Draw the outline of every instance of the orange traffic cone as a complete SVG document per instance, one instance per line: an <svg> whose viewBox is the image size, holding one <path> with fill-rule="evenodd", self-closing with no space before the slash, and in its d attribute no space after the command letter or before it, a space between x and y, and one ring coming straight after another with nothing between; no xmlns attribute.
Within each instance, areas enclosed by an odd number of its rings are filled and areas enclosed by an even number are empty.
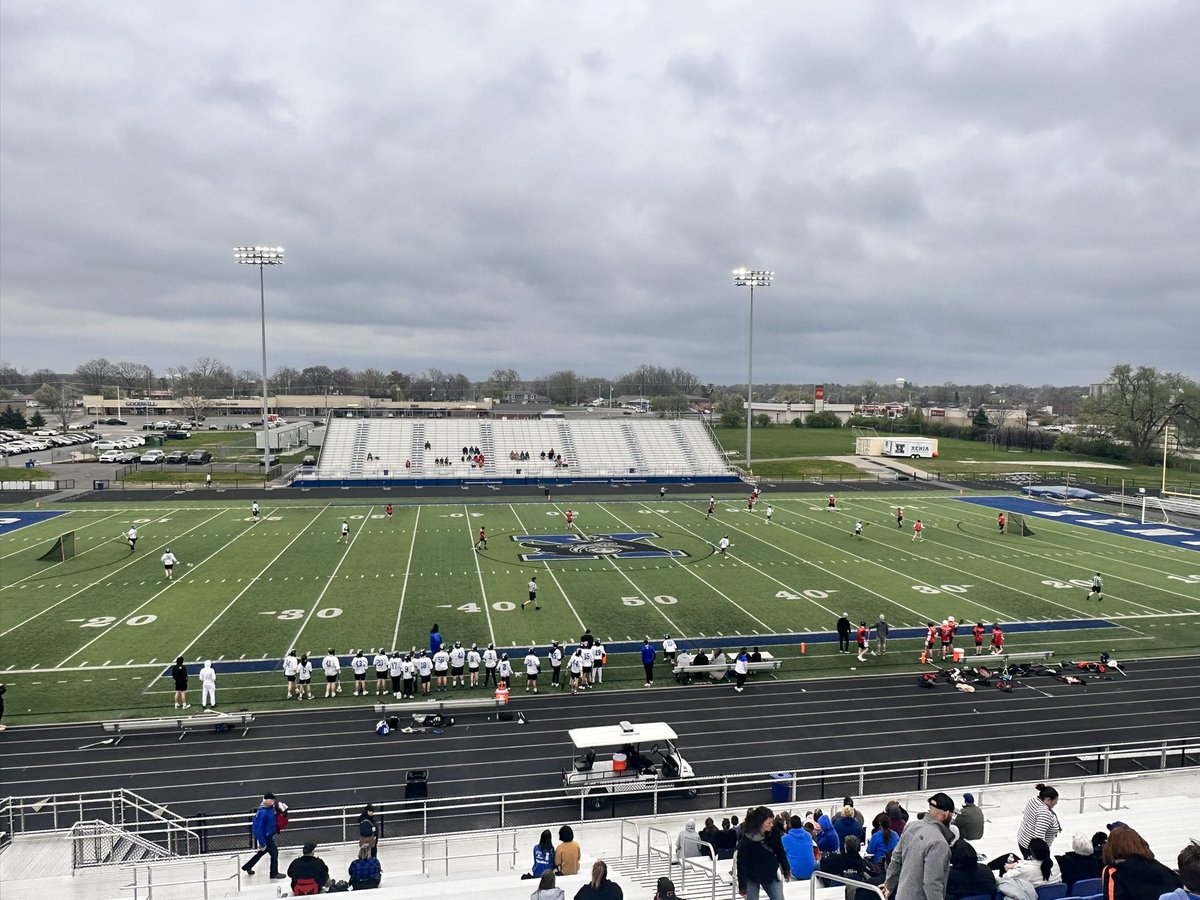
<svg viewBox="0 0 1200 900"><path fill-rule="evenodd" d="M800 645L800 651L801 655L804 655L806 651L806 646L804 642L803 641Z"/></svg>
<svg viewBox="0 0 1200 900"><path fill-rule="evenodd" d="M927 656L925 651L922 651L920 658L920 664L924 665L927 661Z"/></svg>

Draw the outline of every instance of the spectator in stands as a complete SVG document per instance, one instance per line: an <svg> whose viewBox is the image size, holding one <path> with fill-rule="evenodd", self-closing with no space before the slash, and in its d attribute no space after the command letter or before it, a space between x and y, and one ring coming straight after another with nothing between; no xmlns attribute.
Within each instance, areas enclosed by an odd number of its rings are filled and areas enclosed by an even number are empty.
<svg viewBox="0 0 1200 900"><path fill-rule="evenodd" d="M820 865L820 871L839 875L861 881L866 880L866 862L861 853L861 843L856 836L851 835L846 838L843 850L823 856ZM837 886L832 882L825 882L830 885Z"/></svg>
<svg viewBox="0 0 1200 900"><path fill-rule="evenodd" d="M856 838L861 844L865 839L865 833L861 824L856 820L853 807L846 804L832 820L832 827L838 838L839 846L844 847L846 838L852 836Z"/></svg>
<svg viewBox="0 0 1200 900"><path fill-rule="evenodd" d="M955 823L959 828L961 839L971 841L982 839L984 832L984 818L981 808L975 805L973 794L967 793L963 795L964 804L955 816Z"/></svg>
<svg viewBox="0 0 1200 900"><path fill-rule="evenodd" d="M378 888L381 882L382 870L379 860L372 855L372 848L364 845L359 848L358 857L350 863L348 874L350 887L353 891Z"/></svg>
<svg viewBox="0 0 1200 900"><path fill-rule="evenodd" d="M590 881L579 889L574 896L574 900L623 900L623 892L620 886L607 879L607 865L601 860L596 860L593 865Z"/></svg>
<svg viewBox="0 0 1200 900"><path fill-rule="evenodd" d="M954 811L953 801L947 794L940 792L929 798L928 809L923 817L908 825L894 851L886 874L886 889L888 896L901 900L940 900L944 899L950 864L950 846L951 834L947 825Z"/></svg>
<svg viewBox="0 0 1200 900"><path fill-rule="evenodd" d="M899 835L896 831L892 830L891 821L887 813L879 813L873 821L873 831L866 850L870 854L873 864L884 865L887 855L894 850L899 841Z"/></svg>
<svg viewBox="0 0 1200 900"><path fill-rule="evenodd" d="M292 893L298 896L316 894L328 887L330 881L328 868L324 861L315 855L317 844L307 842L303 847L303 855L292 861L287 870L287 877L291 879Z"/></svg>
<svg viewBox="0 0 1200 900"><path fill-rule="evenodd" d="M533 863L531 872L521 875L522 879L540 878L544 872L553 870L555 866L555 850L552 840L552 835L550 829L545 829L541 834L538 844L533 848Z"/></svg>
<svg viewBox="0 0 1200 900"><path fill-rule="evenodd" d="M790 866L779 836L773 834L774 816L769 808L760 806L750 810L743 825L743 835L737 847L737 864L738 890L749 900L759 900L760 892L764 893L772 900L783 900L783 882L790 878Z"/></svg>
<svg viewBox="0 0 1200 900"><path fill-rule="evenodd" d="M277 830L276 798L269 792L264 794L263 800L256 812L252 825L252 832L259 849L241 868L248 874L253 874L253 868L261 859L263 855L270 855L270 878L279 879L284 877L278 870L278 851L275 841Z"/></svg>
<svg viewBox="0 0 1200 900"><path fill-rule="evenodd" d="M540 877L540 881L538 887L530 896L530 900L565 900L565 895L564 890L555 886L556 877L553 870L546 870Z"/></svg>
<svg viewBox="0 0 1200 900"><path fill-rule="evenodd" d="M885 811L889 818L892 830L898 835L902 835L906 824L909 819L908 813L897 800L891 800L885 807Z"/></svg>
<svg viewBox="0 0 1200 900"><path fill-rule="evenodd" d="M799 816L792 816L789 823L789 828L782 838L782 844L787 856L792 878L798 880L807 880L817 868L813 840Z"/></svg>
<svg viewBox="0 0 1200 900"><path fill-rule="evenodd" d="M677 837L675 844L675 859L700 857L704 854L700 845L702 839L697 831L695 818L687 820Z"/></svg>
<svg viewBox="0 0 1200 900"><path fill-rule="evenodd" d="M816 819L817 832L816 837L817 850L823 855L827 853L835 853L839 851L841 844L837 833L833 828L830 818L826 815L822 815Z"/></svg>
<svg viewBox="0 0 1200 900"><path fill-rule="evenodd" d="M1179 876L1183 886L1173 891L1162 894L1159 900L1200 900L1200 843L1193 840L1180 853L1177 860Z"/></svg>
<svg viewBox="0 0 1200 900"><path fill-rule="evenodd" d="M1091 840L1085 833L1076 833L1072 839L1072 850L1057 858L1063 882L1069 885L1081 880L1101 877L1101 858L1096 854Z"/></svg>
<svg viewBox="0 0 1200 900"><path fill-rule="evenodd" d="M1054 810L1059 798L1058 790L1043 784L1037 784L1038 795L1027 802L1017 836L1017 841L1023 855L1028 857L1031 841L1036 838L1040 838L1048 845L1052 845L1054 840L1061 831L1061 826Z"/></svg>
<svg viewBox="0 0 1200 900"><path fill-rule="evenodd" d="M668 877L660 877L657 882L656 887L656 891L653 900L682 900L682 898L678 898L674 884Z"/></svg>
<svg viewBox="0 0 1200 900"><path fill-rule="evenodd" d="M737 817L730 818L723 818L717 839L714 842L718 859L731 859L736 851L736 846L741 834L732 827L731 820Z"/></svg>
<svg viewBox="0 0 1200 900"><path fill-rule="evenodd" d="M1157 900L1162 895L1176 890L1182 885L1176 873L1155 859L1150 847L1138 832L1126 825L1121 824L1112 829L1104 848L1101 892L1105 900Z"/></svg>
<svg viewBox="0 0 1200 900"><path fill-rule="evenodd" d="M377 856L377 849L378 832L374 818L374 812L372 804L367 804L358 817L359 837L359 847L368 849L371 857Z"/></svg>
<svg viewBox="0 0 1200 900"><path fill-rule="evenodd" d="M562 875L573 875L578 874L580 866L581 850L580 845L575 841L572 828L568 825L563 825L559 831L560 845L555 849L554 859L556 872Z"/></svg>
<svg viewBox="0 0 1200 900"><path fill-rule="evenodd" d="M715 851L719 841L720 831L712 817L707 817L704 826L699 833L699 839L704 843L711 844ZM701 846L701 856L710 856L708 848Z"/></svg>
<svg viewBox="0 0 1200 900"><path fill-rule="evenodd" d="M1025 881L1035 886L1062 882L1061 873L1051 855L1049 845L1041 838L1033 838L1029 845L1027 858L1005 863L1002 879L1016 879Z"/></svg>
<svg viewBox="0 0 1200 900"><path fill-rule="evenodd" d="M994 894L997 884L995 876L989 868L979 861L976 850L968 841L960 839L951 846L951 864L946 887L946 900L958 900L963 897Z"/></svg>
<svg viewBox="0 0 1200 900"><path fill-rule="evenodd" d="M853 798L849 797L845 797L843 800L843 804L842 809L849 807L855 820L860 827L865 829L865 820L863 814L855 808Z"/></svg>

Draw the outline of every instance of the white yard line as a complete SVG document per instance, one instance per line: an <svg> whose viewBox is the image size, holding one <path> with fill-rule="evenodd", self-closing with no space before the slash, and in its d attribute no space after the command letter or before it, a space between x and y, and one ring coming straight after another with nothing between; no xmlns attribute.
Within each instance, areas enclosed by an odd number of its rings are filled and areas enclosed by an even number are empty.
<svg viewBox="0 0 1200 900"><path fill-rule="evenodd" d="M545 569L555 583L556 587L579 624L583 629L587 627L578 613L569 596L559 580L548 560L543 562ZM529 532L524 525L512 504L510 502L509 507L522 531L528 534ZM557 510L557 503L555 507Z"/></svg>
<svg viewBox="0 0 1200 900"><path fill-rule="evenodd" d="M188 653L200 640L229 610L242 596L258 583L259 579L268 572L290 547L311 528L325 510L319 510L307 525L296 534L268 563L264 565L256 575L249 580L245 587L234 596L229 602L177 655L186 658ZM239 537L245 535L245 530ZM255 526L253 522L251 528Z"/></svg>
<svg viewBox="0 0 1200 900"><path fill-rule="evenodd" d="M474 551L474 524L471 520L471 508L464 503L465 522L468 533L467 538L472 548L471 553L474 560L481 593L482 603L487 620L491 644L495 642L495 634L485 587L479 562L479 554Z"/></svg>
<svg viewBox="0 0 1200 900"><path fill-rule="evenodd" d="M734 606L760 626L766 631L774 630L771 626L764 622L736 601L693 570L692 566L685 565L677 558L672 558L671 562L688 573L708 587L708 588ZM611 512L602 503L601 506L607 513L615 518L630 531L638 531L634 528ZM653 514L665 519L673 525L678 525L674 521L665 516L660 512L651 509L643 503L641 507L648 510ZM689 534L702 540L699 535L684 526L680 526Z"/></svg>
<svg viewBox="0 0 1200 900"><path fill-rule="evenodd" d="M354 535L354 539L350 541L334 569L319 593L296 634L288 645L280 653L280 657L286 654L287 650L298 646L300 637L319 607L321 601L336 579L337 573L347 558L354 542L369 520L369 514L363 517L363 519Z"/></svg>
<svg viewBox="0 0 1200 900"><path fill-rule="evenodd" d="M131 611L117 618L115 622L103 630L93 638L76 651L72 653L58 663L58 666L64 666L68 661L82 653L90 646L124 623L125 620L136 614L155 599L160 596L172 587L176 582L169 579L164 587L152 595L146 600ZM217 514L185 531L180 534L177 538L181 538L185 535L190 533L216 519L221 513ZM86 590L90 587L95 585L106 579L102 579L69 596L73 597ZM169 547L169 542L164 542L149 552L154 553L157 549ZM203 562L211 559L214 554L211 554L198 564L203 566ZM131 556L136 556L136 554L131 554ZM55 608L51 606L49 609ZM58 604L54 604L56 607ZM36 614L41 615L42 613ZM46 610L41 611L46 612Z"/></svg>
<svg viewBox="0 0 1200 900"><path fill-rule="evenodd" d="M113 572L95 580L44 609L0 633L1 638L50 611L62 604L76 597L90 589L109 580L117 573L140 560L137 554L130 554L126 559L127 561ZM207 523L211 518L180 534L179 537L189 533ZM169 545L165 543L159 546L164 548Z"/></svg>
<svg viewBox="0 0 1200 900"><path fill-rule="evenodd" d="M404 575L393 635L392 648L397 648L398 637L402 613L405 601L408 583L411 570L418 530L421 508L418 504L414 521L412 538Z"/></svg>

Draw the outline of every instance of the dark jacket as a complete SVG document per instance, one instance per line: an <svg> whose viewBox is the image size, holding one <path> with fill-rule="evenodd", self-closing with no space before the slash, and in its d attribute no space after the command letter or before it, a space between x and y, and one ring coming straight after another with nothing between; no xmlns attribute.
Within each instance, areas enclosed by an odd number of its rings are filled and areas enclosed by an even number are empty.
<svg viewBox="0 0 1200 900"><path fill-rule="evenodd" d="M820 863L820 871L865 881L865 859L859 855L842 852L836 852L823 857ZM831 882L831 886L839 886Z"/></svg>
<svg viewBox="0 0 1200 900"><path fill-rule="evenodd" d="M314 879L323 888L329 880L329 873L327 865L319 857L303 855L291 862L287 871L287 876L292 880L293 890L297 881L308 878Z"/></svg>
<svg viewBox="0 0 1200 900"><path fill-rule="evenodd" d="M369 857L365 859L355 859L350 863L348 873L351 884L355 889L363 889L367 887L378 887L381 880L382 870L379 860L373 857Z"/></svg>
<svg viewBox="0 0 1200 900"><path fill-rule="evenodd" d="M838 837L840 847L844 847L846 837L851 836L857 837L861 842L865 842L865 835L864 828L852 817L840 816L832 820L832 826Z"/></svg>
<svg viewBox="0 0 1200 900"><path fill-rule="evenodd" d="M848 618L842 617L837 620L836 630L839 636L848 636L851 631L851 624Z"/></svg>
<svg viewBox="0 0 1200 900"><path fill-rule="evenodd" d="M1072 850L1062 855L1056 857L1060 870L1063 883L1069 886L1080 880L1100 877L1102 866L1101 858L1095 854L1081 855Z"/></svg>
<svg viewBox="0 0 1200 900"><path fill-rule="evenodd" d="M760 835L753 837L746 835L739 841L737 849L737 867L739 891L744 892L749 882L764 885L783 880L783 875L790 874L787 858L780 840L771 840Z"/></svg>
<svg viewBox="0 0 1200 900"><path fill-rule="evenodd" d="M182 664L174 664L171 669L171 674L174 681L175 690L180 691L187 689L188 681L188 674L186 666Z"/></svg>
<svg viewBox="0 0 1200 900"><path fill-rule="evenodd" d="M947 881L946 896L947 900L957 900L962 897L984 894L993 894L997 889L997 881L995 876L987 866L979 862L975 848L965 840L960 840L951 847L951 865Z"/></svg>
<svg viewBox="0 0 1200 900"><path fill-rule="evenodd" d="M965 840L972 841L982 839L984 833L985 821L981 808L973 804L965 804L955 816L954 823L959 829L960 837Z"/></svg>
<svg viewBox="0 0 1200 900"><path fill-rule="evenodd" d="M599 888L593 888L590 881L581 886L574 896L574 900L623 900L623 891L620 886L604 878Z"/></svg>
<svg viewBox="0 0 1200 900"><path fill-rule="evenodd" d="M1141 858L1131 858L1105 867L1102 872L1102 893L1106 900L1159 900L1162 894L1171 892L1182 885L1175 872L1156 860Z"/></svg>

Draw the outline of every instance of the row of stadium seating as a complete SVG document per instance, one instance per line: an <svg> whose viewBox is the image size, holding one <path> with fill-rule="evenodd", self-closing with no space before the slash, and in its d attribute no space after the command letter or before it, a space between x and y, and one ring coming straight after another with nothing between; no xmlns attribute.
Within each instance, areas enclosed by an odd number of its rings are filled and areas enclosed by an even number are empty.
<svg viewBox="0 0 1200 900"><path fill-rule="evenodd" d="M687 420L655 420L632 422L621 420L506 420L472 419L417 420L389 419L339 419L329 423L316 471L299 476L298 484L363 481L514 480L653 479L730 478L730 466L702 422ZM484 465L463 457L463 447L478 448ZM514 454L528 454L529 459L513 459Z"/></svg>

